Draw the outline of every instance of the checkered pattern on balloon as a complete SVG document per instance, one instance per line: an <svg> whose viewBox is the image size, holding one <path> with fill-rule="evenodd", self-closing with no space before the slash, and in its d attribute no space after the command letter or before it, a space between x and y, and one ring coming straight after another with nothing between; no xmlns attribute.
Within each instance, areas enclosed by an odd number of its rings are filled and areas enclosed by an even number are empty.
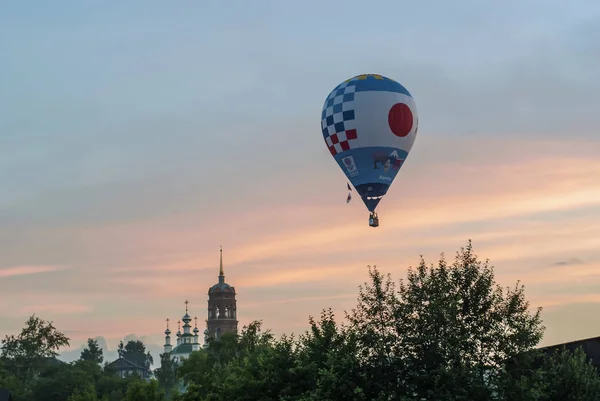
<svg viewBox="0 0 600 401"><path fill-rule="evenodd" d="M327 146L332 156L351 149L351 141L359 138L355 121L354 101L358 76L338 85L330 94L326 100L322 112L322 132ZM399 169L403 161L402 159L391 157L385 153L373 153L373 159L374 165L384 164L387 161L391 161L391 168L395 170Z"/></svg>
<svg viewBox="0 0 600 401"><path fill-rule="evenodd" d="M351 80L338 85L330 94L326 100L322 113L322 130L325 141L333 157L338 153L351 149L350 141L357 139L358 134L354 122L355 122L354 101L356 80Z"/></svg>

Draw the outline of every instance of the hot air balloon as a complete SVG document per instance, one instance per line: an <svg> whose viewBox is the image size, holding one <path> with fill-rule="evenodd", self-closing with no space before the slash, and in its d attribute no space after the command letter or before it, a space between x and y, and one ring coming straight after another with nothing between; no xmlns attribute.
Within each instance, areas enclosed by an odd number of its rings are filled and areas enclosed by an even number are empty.
<svg viewBox="0 0 600 401"><path fill-rule="evenodd" d="M325 100L322 111L322 132L327 147L337 163L362 199L370 213L369 225L376 228L379 224L379 219L375 210L380 201L384 197L406 159L414 143L418 128L418 116L415 102L409 91L401 84L387 77L376 74L362 74L346 80L334 88Z"/></svg>

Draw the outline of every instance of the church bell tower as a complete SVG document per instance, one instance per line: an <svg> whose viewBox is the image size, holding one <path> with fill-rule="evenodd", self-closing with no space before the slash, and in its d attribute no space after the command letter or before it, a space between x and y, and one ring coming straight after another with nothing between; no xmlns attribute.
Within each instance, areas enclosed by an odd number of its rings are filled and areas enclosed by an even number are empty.
<svg viewBox="0 0 600 401"><path fill-rule="evenodd" d="M218 283L209 288L208 295L208 305L207 336L213 338L219 338L223 333L237 332L237 312L235 288L226 283L223 268L223 256L221 247L220 252L220 266L218 279Z"/></svg>

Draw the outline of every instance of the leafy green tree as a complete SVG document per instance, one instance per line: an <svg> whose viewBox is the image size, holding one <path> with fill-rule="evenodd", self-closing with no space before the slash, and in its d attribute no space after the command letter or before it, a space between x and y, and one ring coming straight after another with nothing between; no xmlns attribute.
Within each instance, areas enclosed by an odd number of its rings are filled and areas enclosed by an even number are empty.
<svg viewBox="0 0 600 401"><path fill-rule="evenodd" d="M109 401L120 401L124 400L125 394L129 386L134 382L143 380L138 376L132 375L122 378L118 375L116 370L108 364L105 364L102 370L102 374L96 383L96 388L99 395L106 395Z"/></svg>
<svg viewBox="0 0 600 401"><path fill-rule="evenodd" d="M220 382L219 395L227 399L248 400L278 400L293 378L288 372L294 365L294 351L291 347L292 341L285 336L277 341L269 330L262 331L262 322L256 321L243 328L238 338L237 356L231 360L223 371L225 379Z"/></svg>
<svg viewBox="0 0 600 401"><path fill-rule="evenodd" d="M145 345L142 341L138 340L137 341L131 340L124 345L122 341L118 344L118 352L119 356L140 366L144 367L149 370L151 365L153 364L153 358L148 350L147 353Z"/></svg>
<svg viewBox="0 0 600 401"><path fill-rule="evenodd" d="M148 382L144 381L136 381L130 384L127 390L125 398L126 401L161 401L165 400L165 393L159 386L158 381L153 379Z"/></svg>
<svg viewBox="0 0 600 401"><path fill-rule="evenodd" d="M262 322L256 321L244 326L239 335L229 333L222 336L217 341L209 341L207 348L194 352L182 362L179 372L187 387L186 392L173 399L181 400L194 399L210 400L217 399L258 400L277 399L293 381L290 372L295 362L295 353L292 339L284 336L280 340L276 340L270 331L262 331Z"/></svg>
<svg viewBox="0 0 600 401"><path fill-rule="evenodd" d="M26 326L24 327L19 335L7 335L2 341L2 348L0 354L0 358L2 358L6 367L21 381L25 382L30 380L38 374L40 369L47 363L49 359L57 357L59 349L64 346L69 346L69 338L55 328L52 322L48 322L32 314L26 322Z"/></svg>
<svg viewBox="0 0 600 401"><path fill-rule="evenodd" d="M407 283L401 283L398 293L400 303L396 309L395 319L402 359L405 365L406 393L423 397L442 396L455 400L487 400L498 392L504 365L511 357L532 350L542 338L543 332L540 315L541 308L531 315L524 293L524 287L518 283L505 291L495 282L493 269L487 261L481 262L473 252L470 240L468 246L457 252L453 265L448 266L443 256L436 266L427 267L423 259L416 270L409 269Z"/></svg>
<svg viewBox="0 0 600 401"><path fill-rule="evenodd" d="M597 368L592 365L587 356L580 347L572 351L563 348L546 359L543 368L546 384L547 401L583 401L600 399L600 375Z"/></svg>
<svg viewBox="0 0 600 401"><path fill-rule="evenodd" d="M68 401L98 401L98 400L94 386L89 386L89 387L81 391L78 389L75 390L67 400Z"/></svg>
<svg viewBox="0 0 600 401"><path fill-rule="evenodd" d="M98 344L97 340L90 338L87 339L88 346L82 350L81 354L80 359L84 361L91 361L100 364L104 361L103 355L103 351Z"/></svg>
<svg viewBox="0 0 600 401"><path fill-rule="evenodd" d="M315 400L337 400L360 401L368 399L364 389L368 387L365 375L361 368L360 361L360 345L357 338L352 330L343 326L339 327L335 320L335 315L331 309L322 310L320 321L316 322L313 317L309 317L310 330L300 337L297 346L295 366L292 371L294 375L290 379L288 386L292 386L284 396L288 399Z"/></svg>
<svg viewBox="0 0 600 401"><path fill-rule="evenodd" d="M178 383L178 377L177 370L179 366L178 362L172 359L169 353L160 354L161 366L155 370L155 375L158 381L159 385L166 393L167 397L171 396L173 391L176 387Z"/></svg>
<svg viewBox="0 0 600 401"><path fill-rule="evenodd" d="M60 363L46 368L42 371L35 382L32 387L33 397L34 400L61 401L65 400L76 391L80 392L84 392L94 385L95 381L93 373L89 370L82 367L81 364L74 364Z"/></svg>
<svg viewBox="0 0 600 401"><path fill-rule="evenodd" d="M203 401L207 400L205 392L201 390L200 386L192 381L187 387L185 392L176 394L173 394L172 399L174 401Z"/></svg>
<svg viewBox="0 0 600 401"><path fill-rule="evenodd" d="M500 375L500 382L497 389L497 399L516 401L548 401L546 394L548 385L547 376L543 369L548 358L546 354L537 349L518 354L507 360L502 375Z"/></svg>
<svg viewBox="0 0 600 401"><path fill-rule="evenodd" d="M216 359L211 356L205 348L190 354L188 358L184 359L178 370L178 375L182 378L184 383L188 386L188 390L193 383L196 387L193 391L198 394L199 397L204 398L210 393L214 392L218 378L215 373L216 369Z"/></svg>
<svg viewBox="0 0 600 401"><path fill-rule="evenodd" d="M6 370L0 372L0 388L5 389L9 389L12 394L13 401L23 401L31 399L30 391L24 382L20 381L19 380L16 375L13 374Z"/></svg>
<svg viewBox="0 0 600 401"><path fill-rule="evenodd" d="M240 356L239 341L239 337L237 333L225 333L217 339L209 338L208 346L206 350L209 356L211 363L218 368L223 368L231 361Z"/></svg>
<svg viewBox="0 0 600 401"><path fill-rule="evenodd" d="M350 325L346 335L352 336L356 344L356 352L364 380L368 383L364 390L368 400L386 400L404 391L402 382L396 379L405 373L399 336L396 321L400 304L399 295L389 273L384 276L375 265L372 269L369 265L369 274L370 282L360 286L357 306L345 315Z"/></svg>
<svg viewBox="0 0 600 401"><path fill-rule="evenodd" d="M409 269L406 280L401 280L397 290L389 275L385 278L375 267L369 270L371 282L361 288L357 306L348 317L360 345L361 364L370 385L369 399L386 399L403 396L408 399L467 400L489 400L500 391L501 379L505 362L514 356L532 350L539 342L543 333L539 309L531 314L521 284L505 290L495 283L493 270L488 261L481 262L473 252L470 240L468 246L458 251L453 265L448 265L442 255L437 265L427 266L423 258L416 269Z"/></svg>
<svg viewBox="0 0 600 401"><path fill-rule="evenodd" d="M9 368L7 367L3 358L0 358L0 388L5 389L10 389L14 393L13 397L16 401L20 399L20 395L24 393L25 391L24 387L22 382L20 382L17 376L11 372Z"/></svg>
<svg viewBox="0 0 600 401"><path fill-rule="evenodd" d="M223 383L232 375L229 373L231 370L230 363L241 356L241 351L238 334L234 333L227 333L220 336L218 340L210 340L207 345L207 348L192 352L190 356L182 361L177 374L182 378L183 382L189 388L185 392L192 391L199 397L204 398L214 396L222 393L227 390ZM252 347L251 341L245 341L248 343L247 347ZM189 389L193 383L192 390Z"/></svg>

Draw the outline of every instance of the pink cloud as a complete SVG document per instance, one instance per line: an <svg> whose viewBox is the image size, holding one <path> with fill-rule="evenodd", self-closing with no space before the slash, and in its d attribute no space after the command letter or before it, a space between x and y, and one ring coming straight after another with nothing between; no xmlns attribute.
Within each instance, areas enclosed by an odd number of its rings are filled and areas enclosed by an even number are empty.
<svg viewBox="0 0 600 401"><path fill-rule="evenodd" d="M473 233L457 230L454 234L421 236L396 233L460 224L522 217L532 213L568 211L576 208L600 205L600 186L593 178L600 175L600 162L594 159L580 159L544 153L539 160L529 157L520 163L504 166L496 160L471 162L482 166L471 172L468 182L461 184L460 193L430 193L425 196L402 197L402 209L389 207L382 218L385 222L377 231L371 230L359 216L360 204L334 214L327 204L321 208L305 205L299 213L295 205L279 207L277 222L291 220L300 215L303 220L318 220L315 227L292 225L286 226L287 230L276 234L259 228L251 238L236 241L231 252L226 253L226 264L230 270L266 259L280 259L286 268L263 271L259 268L236 272L237 282L245 287L279 285L285 283L325 280L349 272L343 257L349 247L355 252L371 252L400 246L406 248L462 242ZM557 253L570 250L575 251L595 246L598 236L587 228L585 219L576 226L563 222L551 230L555 239L541 235L550 222L527 226L523 222L498 230L477 232L475 240L484 245L486 252L500 258L532 256L540 253L540 246L551 244L551 250ZM154 291L170 296L180 290L191 290L196 284L189 282L189 275L173 275L176 271L197 272L201 269L216 268L216 252L212 250L199 250L195 256L187 254L188 260L157 263L151 266L135 266L128 272L137 275L130 278L126 267L119 270L126 275L114 279L124 282L146 286ZM309 266L311 262L295 263L293 255L306 254L321 255L335 253L341 254L340 263L329 263L327 268ZM164 233L154 232L156 242L177 242L182 236L171 230ZM228 228L232 231L249 231L242 217L235 216ZM273 212L256 210L249 220L253 225L258 221L270 221L267 215ZM528 239L519 243L507 244L499 240L517 236ZM589 235L576 243L564 239L578 233ZM136 272L146 269L155 273L140 278ZM453 175L464 177L467 171L454 171ZM365 235L370 235L371 241L364 241ZM322 221L332 221L326 228ZM445 179L437 182L447 182L452 180ZM445 174L443 168L437 174ZM495 167L486 169L490 163ZM502 245L493 246L494 241Z"/></svg>
<svg viewBox="0 0 600 401"><path fill-rule="evenodd" d="M118 339L131 332L161 340L166 315L176 319L183 311L182 300L191 299L194 312L203 320L208 287L216 281L219 245L224 245L226 280L237 287L241 324L255 318L265 319L265 325L286 333L306 326L307 314L317 314L322 306L334 305L338 313L355 305L358 285L367 280L366 264L376 264L399 280L408 266L417 264L419 254L434 263L444 250L452 260L454 251L472 237L478 256L492 259L500 284L512 285L519 279L528 286L527 294L535 305L564 306L575 300L596 303L597 297L575 286L594 277L599 266L593 262L576 266L551 266L552 261L594 253L599 247L600 229L593 222L600 217L600 143L519 141L510 138L490 139L469 138L455 143L422 141L381 205L382 226L375 230L367 226L367 213L357 196L349 206L345 204L344 178L333 163L320 175L310 175L310 188L300 175L263 203L235 199L235 208L223 203L224 214L200 211L170 217L110 226L52 228L44 235L61 236L88 252L86 257L101 265L94 269L99 286L127 285L138 290L120 295L82 294L79 301L93 309L93 317L83 322L60 313L71 307L69 298L56 293L40 294L30 305L47 303L56 307L40 308L49 319L56 315L58 324L83 338L100 335ZM564 295L545 292L543 285L562 282L574 288ZM103 265L99 262L105 252L124 256L122 261ZM74 270L73 274L87 280L89 272ZM303 293L291 295L285 291L291 287ZM277 295L267 299L263 294L277 291ZM587 213L582 217L575 212L585 209ZM16 304L25 300L17 297L12 300Z"/></svg>
<svg viewBox="0 0 600 401"><path fill-rule="evenodd" d="M81 233L87 240L107 243L109 247L133 251L140 254L137 261L116 268L126 273L134 271L197 270L214 266L215 250L224 241L228 265L246 264L250 261L283 256L292 253L347 249L350 243L353 248L378 247L377 243L397 231L432 228L436 226L521 216L546 211L566 211L574 208L598 205L600 201L600 189L594 180L600 173L600 162L590 156L576 157L571 153L580 152L582 144L570 145L561 144L562 149L552 142L535 143L502 141L493 141L495 154L508 156L494 159L482 157L475 148L489 146L484 140L469 142L465 147L475 155L459 165L442 160L421 169L417 165L420 160L411 161L381 205L382 225L376 232L365 225L367 214L358 198L350 205L342 204L343 190L334 198L332 189L322 191L318 199L304 196L296 197L303 185L299 183L289 190L290 196L285 203L268 204L268 209L255 208L227 215L227 224L211 224L211 215L187 215L167 220L157 220L127 225L98 227ZM332 183L318 177L313 186L328 188ZM209 229L199 230L199 223L207 218ZM358 241L368 234L373 241ZM72 228L68 235L78 235ZM457 152L466 151L458 146ZM456 150L448 146L448 152Z"/></svg>
<svg viewBox="0 0 600 401"><path fill-rule="evenodd" d="M0 268L0 278L4 277L8 277L37 274L65 270L69 268L60 266L45 266L42 265L38 266L17 266L5 268Z"/></svg>

